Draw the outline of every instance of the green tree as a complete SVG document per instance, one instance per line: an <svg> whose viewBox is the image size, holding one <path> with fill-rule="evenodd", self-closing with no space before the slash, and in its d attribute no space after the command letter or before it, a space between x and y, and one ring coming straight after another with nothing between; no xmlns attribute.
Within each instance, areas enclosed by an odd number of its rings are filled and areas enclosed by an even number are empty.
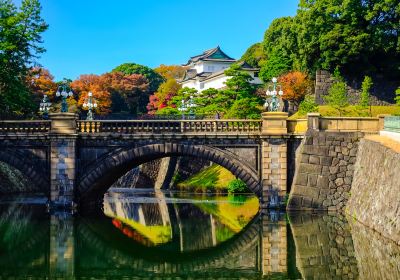
<svg viewBox="0 0 400 280"><path fill-rule="evenodd" d="M328 92L328 95L324 96L324 100L328 103L327 104L339 111L339 115L341 116L345 109L349 104L348 100L347 91L346 87L347 87L346 83L342 80L337 80L339 81L334 82Z"/></svg>
<svg viewBox="0 0 400 280"><path fill-rule="evenodd" d="M399 75L399 48L400 48L398 31L400 30L399 15L400 6L398 0L385 0L367 1L351 0L343 1L321 0L301 0L296 18L297 38L299 50L299 60L302 67L312 72L318 69L332 70L337 66L348 73L362 73L380 71L384 71L388 74Z"/></svg>
<svg viewBox="0 0 400 280"><path fill-rule="evenodd" d="M266 58L262 43L257 43L252 45L252 46L248 48L239 61L243 61L255 68L259 67L261 61L261 64Z"/></svg>
<svg viewBox="0 0 400 280"><path fill-rule="evenodd" d="M395 101L397 105L400 105L400 87L396 89L395 94Z"/></svg>
<svg viewBox="0 0 400 280"><path fill-rule="evenodd" d="M373 85L373 82L371 77L367 76L365 76L363 81L362 83L361 90L362 88L359 104L362 109L365 109L369 107L370 105L370 91Z"/></svg>
<svg viewBox="0 0 400 280"><path fill-rule="evenodd" d="M262 106L260 105L260 101L257 97L254 97L250 98L244 98L236 100L229 109L227 113L227 117L230 118L247 119L245 118L252 119L259 119L262 111Z"/></svg>
<svg viewBox="0 0 400 280"><path fill-rule="evenodd" d="M41 34L49 27L41 17L41 7L38 0L23 0L19 8L10 0L0 0L0 111L13 114L27 114L36 110L36 106L32 101L26 80L31 65L35 63L36 58L45 51L40 45L42 42Z"/></svg>
<svg viewBox="0 0 400 280"><path fill-rule="evenodd" d="M280 50L275 50L267 57L269 58L265 61L260 70L259 76L265 83L270 82L273 77L278 77L288 72L292 69L292 62L290 58L284 56Z"/></svg>
<svg viewBox="0 0 400 280"><path fill-rule="evenodd" d="M235 91L241 97L246 97L252 93L253 93L255 89L253 85L250 83L253 79L251 75L247 72L242 70L239 64L234 64L229 68L224 71L224 74L230 78L225 82L226 86L229 90Z"/></svg>
<svg viewBox="0 0 400 280"><path fill-rule="evenodd" d="M307 114L307 113L318 112L318 104L316 104L314 97L310 95L306 95L303 101L300 102L299 107L299 114L303 116Z"/></svg>

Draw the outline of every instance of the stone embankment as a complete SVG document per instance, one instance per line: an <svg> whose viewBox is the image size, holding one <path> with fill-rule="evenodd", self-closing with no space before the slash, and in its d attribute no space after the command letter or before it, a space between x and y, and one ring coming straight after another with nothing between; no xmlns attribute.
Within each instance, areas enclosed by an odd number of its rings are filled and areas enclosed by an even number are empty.
<svg viewBox="0 0 400 280"><path fill-rule="evenodd" d="M372 228L380 233L384 236L393 240L400 245L400 182L399 178L400 164L400 150L388 147L384 142L390 142L381 137L366 138L361 140L356 163L355 164L355 172L351 192L351 196L347 204L346 211L349 215L356 219L365 225ZM396 146L400 146L399 142Z"/></svg>
<svg viewBox="0 0 400 280"><path fill-rule="evenodd" d="M308 209L329 210L334 211L343 210L349 198L351 188L359 141L365 134L358 132L326 132L309 130L304 140L297 153L296 159L298 166L292 186L288 206L288 210L301 210Z"/></svg>

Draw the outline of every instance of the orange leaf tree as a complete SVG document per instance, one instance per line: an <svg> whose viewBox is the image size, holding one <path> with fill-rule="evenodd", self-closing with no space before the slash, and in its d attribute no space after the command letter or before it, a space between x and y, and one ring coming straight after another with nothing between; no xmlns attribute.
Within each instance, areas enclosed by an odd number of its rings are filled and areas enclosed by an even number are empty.
<svg viewBox="0 0 400 280"><path fill-rule="evenodd" d="M283 94L282 99L295 103L294 104L296 108L300 102L304 97L310 89L311 85L311 81L310 81L305 73L297 71L293 71L279 77L279 82L282 86Z"/></svg>
<svg viewBox="0 0 400 280"><path fill-rule="evenodd" d="M131 113L136 114L143 111L140 107L139 109L140 104L146 104L148 96L147 93L149 89L149 82L143 75L139 74L133 74L127 75L121 72L111 72L103 75L104 80L105 79L112 97L113 102L112 107L113 112L121 111L121 106L117 106L117 100L123 99Z"/></svg>
<svg viewBox="0 0 400 280"><path fill-rule="evenodd" d="M47 69L42 68L38 67L33 67L29 72L27 79L28 87L30 91L34 96L35 101L40 102L44 94L48 96L52 99L57 89L57 85L54 81L54 78Z"/></svg>
<svg viewBox="0 0 400 280"><path fill-rule="evenodd" d="M77 80L73 81L70 85L72 89L78 96L78 106L84 109L83 104L87 100L89 91L93 93L93 97L97 104L96 113L102 115L109 113L110 111L111 102L110 93L108 89L109 87L106 79L102 76L91 74L87 75L81 75Z"/></svg>
<svg viewBox="0 0 400 280"><path fill-rule="evenodd" d="M148 81L143 75L137 74L126 75L120 72L112 72L101 75L82 75L76 80L71 83L71 87L78 95L78 106L83 109L83 103L88 99L88 92L92 92L97 104L96 113L105 115L104 114L111 112L112 106L112 95L117 95L123 99L127 104L132 113L136 114L138 109L137 105L141 97L143 92L147 92L149 85Z"/></svg>
<svg viewBox="0 0 400 280"><path fill-rule="evenodd" d="M166 79L181 79L186 69L185 67L178 65L167 65L161 64L161 65L153 69L155 71Z"/></svg>

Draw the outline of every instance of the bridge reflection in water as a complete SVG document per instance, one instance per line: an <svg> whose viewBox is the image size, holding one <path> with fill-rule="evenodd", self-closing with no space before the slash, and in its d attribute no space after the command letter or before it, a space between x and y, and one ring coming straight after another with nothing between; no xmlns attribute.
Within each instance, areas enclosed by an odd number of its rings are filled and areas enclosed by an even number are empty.
<svg viewBox="0 0 400 280"><path fill-rule="evenodd" d="M275 212L256 216L257 209L251 212L252 197L233 199L228 197L182 198L159 192L152 194L142 194L138 197L119 193L110 195L104 200L104 213L92 212L84 215L48 214L43 206L37 205L10 204L0 206L0 279L53 279L57 278L70 279L149 279L170 277L176 279L198 278L217 279L259 279L263 278L284 279L358 279L373 275L373 279L400 279L400 248L353 221L349 223L345 217L336 215L314 215L310 213L283 214Z"/></svg>

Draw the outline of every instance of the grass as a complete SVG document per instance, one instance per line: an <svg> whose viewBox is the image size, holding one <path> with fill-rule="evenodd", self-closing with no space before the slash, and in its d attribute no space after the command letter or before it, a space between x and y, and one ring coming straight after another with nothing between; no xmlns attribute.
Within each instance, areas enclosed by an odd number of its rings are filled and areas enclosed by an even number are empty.
<svg viewBox="0 0 400 280"><path fill-rule="evenodd" d="M210 203L200 203L195 205L208 214L212 214L219 222L226 226L232 231L236 233L242 230L245 225L256 215L259 209L259 201L257 197L253 196L254 197L246 198L244 202L239 204L227 202L220 202L216 204ZM216 201L221 200L227 200L223 196L215 199Z"/></svg>
<svg viewBox="0 0 400 280"><path fill-rule="evenodd" d="M343 110L342 117L375 117L380 114L400 115L400 106L371 106L371 115L370 112L370 108L365 109L361 109L360 106L352 105L347 107ZM318 112L324 117L340 116L339 111L327 105L323 105L318 107ZM294 119L305 118L306 114L301 115L298 111L288 119Z"/></svg>
<svg viewBox="0 0 400 280"><path fill-rule="evenodd" d="M188 189L193 190L197 192L203 192L211 189L217 192L226 191L228 186L229 182L235 179L235 176L229 171L221 166L215 164L211 166L204 169L198 173L193 175L186 180L177 184L179 189Z"/></svg>

